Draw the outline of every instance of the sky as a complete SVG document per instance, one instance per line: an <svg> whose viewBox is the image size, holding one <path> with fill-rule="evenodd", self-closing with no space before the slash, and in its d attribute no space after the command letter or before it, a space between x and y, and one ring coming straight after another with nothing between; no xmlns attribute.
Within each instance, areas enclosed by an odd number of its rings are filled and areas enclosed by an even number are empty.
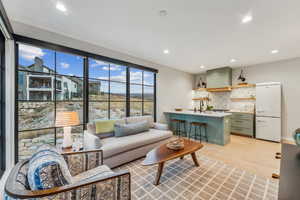
<svg viewBox="0 0 300 200"><path fill-rule="evenodd" d="M126 82L126 67L119 65L106 63L102 61L91 59L89 59L89 78L108 80L109 74L109 68L111 73L110 80L117 81ZM42 59L44 63L44 65L54 70L55 68L55 51L27 45L23 44L19 44L19 64L24 67L31 66L29 65L34 64L34 58L38 57ZM58 74L74 76L83 77L83 57L75 55L58 52L56 54L56 69ZM131 68L130 73L130 77L131 83L137 83L142 84L142 77L143 75L142 70ZM153 76L153 72L144 72L144 84L150 85L154 85ZM116 92L124 91L124 84L116 84L116 89L113 90ZM139 87L132 87L132 90L139 91ZM145 92L152 92L146 89Z"/></svg>

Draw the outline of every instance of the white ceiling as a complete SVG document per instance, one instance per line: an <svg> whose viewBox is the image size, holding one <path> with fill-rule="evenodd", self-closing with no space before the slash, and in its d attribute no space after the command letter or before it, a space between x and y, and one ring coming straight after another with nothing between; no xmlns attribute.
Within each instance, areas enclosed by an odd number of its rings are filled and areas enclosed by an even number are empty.
<svg viewBox="0 0 300 200"><path fill-rule="evenodd" d="M61 0L69 11L66 15L55 8L56 0L2 0L10 19L58 33L147 60L156 63L193 73L201 72L200 65L206 65L205 69L227 66L243 66L291 58L300 56L300 0L147 0ZM247 24L241 24L242 17L249 13L253 14L253 21ZM161 10L167 10L168 16L162 17L157 13ZM279 54L270 54L271 49L279 49ZM170 55L163 54L163 49L169 49ZM233 64L229 62L231 58L238 60Z"/></svg>

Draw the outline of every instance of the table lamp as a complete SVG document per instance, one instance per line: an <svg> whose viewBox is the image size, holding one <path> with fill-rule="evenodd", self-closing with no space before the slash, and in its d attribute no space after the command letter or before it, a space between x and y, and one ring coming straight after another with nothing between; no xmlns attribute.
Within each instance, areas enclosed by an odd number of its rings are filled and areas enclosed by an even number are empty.
<svg viewBox="0 0 300 200"><path fill-rule="evenodd" d="M58 112L56 118L56 124L55 122L56 127L63 127L64 135L63 139L63 143L62 147L65 148L71 148L72 146L71 127L72 126L74 126L79 125L80 121L79 123L78 113L76 112L70 112L64 111L66 112Z"/></svg>

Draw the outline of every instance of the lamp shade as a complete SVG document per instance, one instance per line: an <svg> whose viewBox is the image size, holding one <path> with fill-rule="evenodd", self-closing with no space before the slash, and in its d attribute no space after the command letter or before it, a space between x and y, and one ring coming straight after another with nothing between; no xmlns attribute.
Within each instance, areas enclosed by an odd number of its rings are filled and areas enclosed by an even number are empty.
<svg viewBox="0 0 300 200"><path fill-rule="evenodd" d="M64 111L66 112L58 112L56 116L56 120L55 125L57 127L61 127L72 126L79 125L80 123L78 116L78 113L76 112L70 112Z"/></svg>

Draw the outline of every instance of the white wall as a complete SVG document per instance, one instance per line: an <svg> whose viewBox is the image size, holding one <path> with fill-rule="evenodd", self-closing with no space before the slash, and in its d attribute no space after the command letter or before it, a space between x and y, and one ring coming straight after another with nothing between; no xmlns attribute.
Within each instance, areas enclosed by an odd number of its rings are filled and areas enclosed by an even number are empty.
<svg viewBox="0 0 300 200"><path fill-rule="evenodd" d="M299 104L300 98L300 58L296 58L277 62L256 65L242 68L234 69L233 72L233 84L237 84L237 78L239 74L241 69L243 69L248 83L275 82L282 82L282 135L284 139L291 139L292 135L296 128L300 128L300 108Z"/></svg>
<svg viewBox="0 0 300 200"><path fill-rule="evenodd" d="M190 108L192 104L193 75L188 73L160 65L141 59L118 52L114 51L95 45L51 32L38 28L23 24L18 22L12 21L12 25L15 33L21 35L38 39L58 44L93 53L130 62L133 63L142 65L160 70L157 77L157 117L158 121L163 122L164 120L163 112L167 110L174 109L175 107Z"/></svg>

